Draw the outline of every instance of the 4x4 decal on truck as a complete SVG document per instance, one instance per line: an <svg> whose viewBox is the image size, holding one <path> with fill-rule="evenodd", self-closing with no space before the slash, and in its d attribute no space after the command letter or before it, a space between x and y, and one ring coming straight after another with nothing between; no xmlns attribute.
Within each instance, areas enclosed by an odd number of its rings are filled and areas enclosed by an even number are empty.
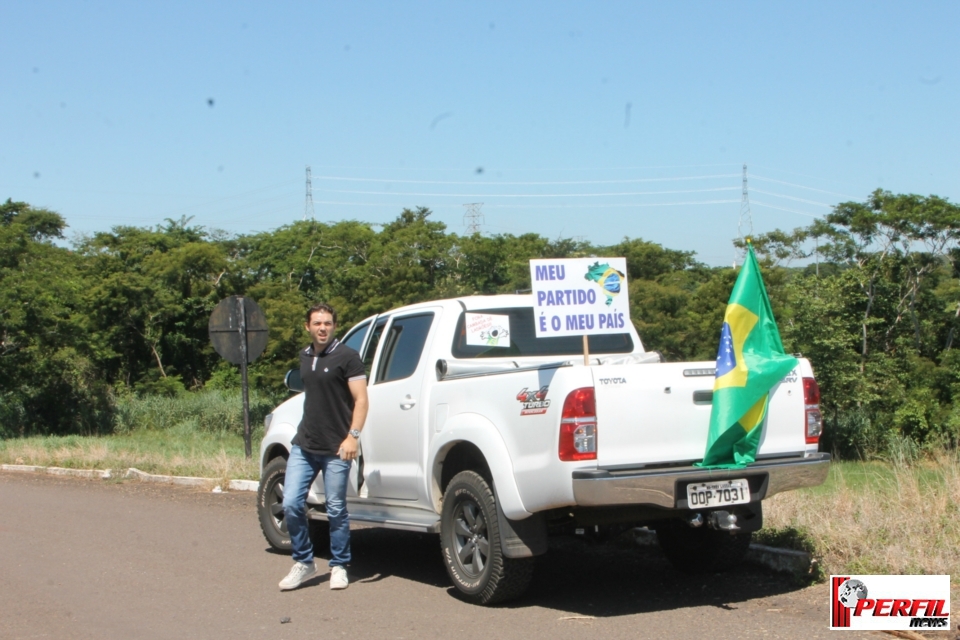
<svg viewBox="0 0 960 640"><path fill-rule="evenodd" d="M520 402L522 407L520 415L528 415L545 414L550 405L551 401L546 398L549 386L545 385L538 390L530 391L526 387L517 394L516 399Z"/></svg>

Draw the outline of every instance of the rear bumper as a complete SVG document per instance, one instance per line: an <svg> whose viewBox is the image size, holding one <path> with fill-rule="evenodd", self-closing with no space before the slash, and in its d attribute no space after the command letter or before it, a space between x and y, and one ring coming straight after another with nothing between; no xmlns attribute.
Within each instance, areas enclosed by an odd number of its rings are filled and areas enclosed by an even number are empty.
<svg viewBox="0 0 960 640"><path fill-rule="evenodd" d="M706 470L691 466L678 468L647 470L581 470L573 472L573 488L576 504L580 506L649 505L667 508L687 508L685 487L688 483L739 478L749 478L753 501L762 500L780 492L823 484L827 476L831 457L828 453L818 453L809 457L757 462L743 469Z"/></svg>

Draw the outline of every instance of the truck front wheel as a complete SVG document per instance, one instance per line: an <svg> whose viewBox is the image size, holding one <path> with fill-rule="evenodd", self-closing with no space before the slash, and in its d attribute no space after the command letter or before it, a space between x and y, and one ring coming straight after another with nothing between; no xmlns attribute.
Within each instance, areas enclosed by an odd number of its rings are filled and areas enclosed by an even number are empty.
<svg viewBox="0 0 960 640"><path fill-rule="evenodd" d="M715 573L728 570L740 564L749 547L752 533L730 533L726 531L712 529L705 526L693 528L680 520L671 520L655 526L660 547L671 564L679 571L690 574Z"/></svg>
<svg viewBox="0 0 960 640"><path fill-rule="evenodd" d="M489 605L518 597L528 588L533 574L533 558L507 558L503 556L495 496L486 480L474 471L464 471L453 477L444 494L441 516L441 548L447 570L455 586L465 599L476 604Z"/></svg>
<svg viewBox="0 0 960 640"><path fill-rule="evenodd" d="M276 457L265 466L258 491L258 513L262 531L270 546L281 552L290 553L292 549L290 536L288 532L283 509L283 493L286 464L286 458ZM309 523L309 532L315 553L328 553L330 540L329 525L327 521L311 519Z"/></svg>
<svg viewBox="0 0 960 640"><path fill-rule="evenodd" d="M291 543L284 516L283 507L283 485L285 476L286 460L282 457L277 457L270 461L264 468L258 491L258 511L261 528L265 538L274 549L287 553L291 552Z"/></svg>

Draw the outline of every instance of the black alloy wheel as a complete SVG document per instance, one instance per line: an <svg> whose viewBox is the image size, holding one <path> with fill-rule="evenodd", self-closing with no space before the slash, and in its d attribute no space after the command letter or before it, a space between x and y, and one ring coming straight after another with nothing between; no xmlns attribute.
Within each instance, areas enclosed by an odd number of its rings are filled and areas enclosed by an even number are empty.
<svg viewBox="0 0 960 640"><path fill-rule="evenodd" d="M534 563L532 558L508 558L503 554L495 495L485 479L474 471L465 471L455 475L445 490L441 514L441 547L445 565L453 583L464 599L477 604L488 605L516 598L526 591L532 579Z"/></svg>
<svg viewBox="0 0 960 640"><path fill-rule="evenodd" d="M283 510L283 496L286 462L285 458L279 457L270 461L264 468L258 492L258 511L261 528L266 540L274 549L288 553L291 551L291 543Z"/></svg>
<svg viewBox="0 0 960 640"><path fill-rule="evenodd" d="M490 544L487 535L487 523L480 507L477 503L465 500L458 504L454 513L455 539L456 553L461 566L466 574L474 578L479 578L488 562Z"/></svg>

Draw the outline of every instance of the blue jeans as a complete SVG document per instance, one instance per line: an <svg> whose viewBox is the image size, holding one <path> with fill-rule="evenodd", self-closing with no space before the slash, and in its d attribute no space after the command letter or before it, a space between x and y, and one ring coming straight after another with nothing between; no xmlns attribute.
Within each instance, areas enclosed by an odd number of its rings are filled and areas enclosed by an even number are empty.
<svg viewBox="0 0 960 640"><path fill-rule="evenodd" d="M349 517L346 506L346 490L351 463L336 456L310 454L294 444L287 462L283 492L283 508L291 543L293 560L304 563L312 563L314 558L312 542L309 535L309 525L306 513L306 500L310 487L319 473L323 473L326 508L330 529L330 566L344 566L351 561Z"/></svg>

